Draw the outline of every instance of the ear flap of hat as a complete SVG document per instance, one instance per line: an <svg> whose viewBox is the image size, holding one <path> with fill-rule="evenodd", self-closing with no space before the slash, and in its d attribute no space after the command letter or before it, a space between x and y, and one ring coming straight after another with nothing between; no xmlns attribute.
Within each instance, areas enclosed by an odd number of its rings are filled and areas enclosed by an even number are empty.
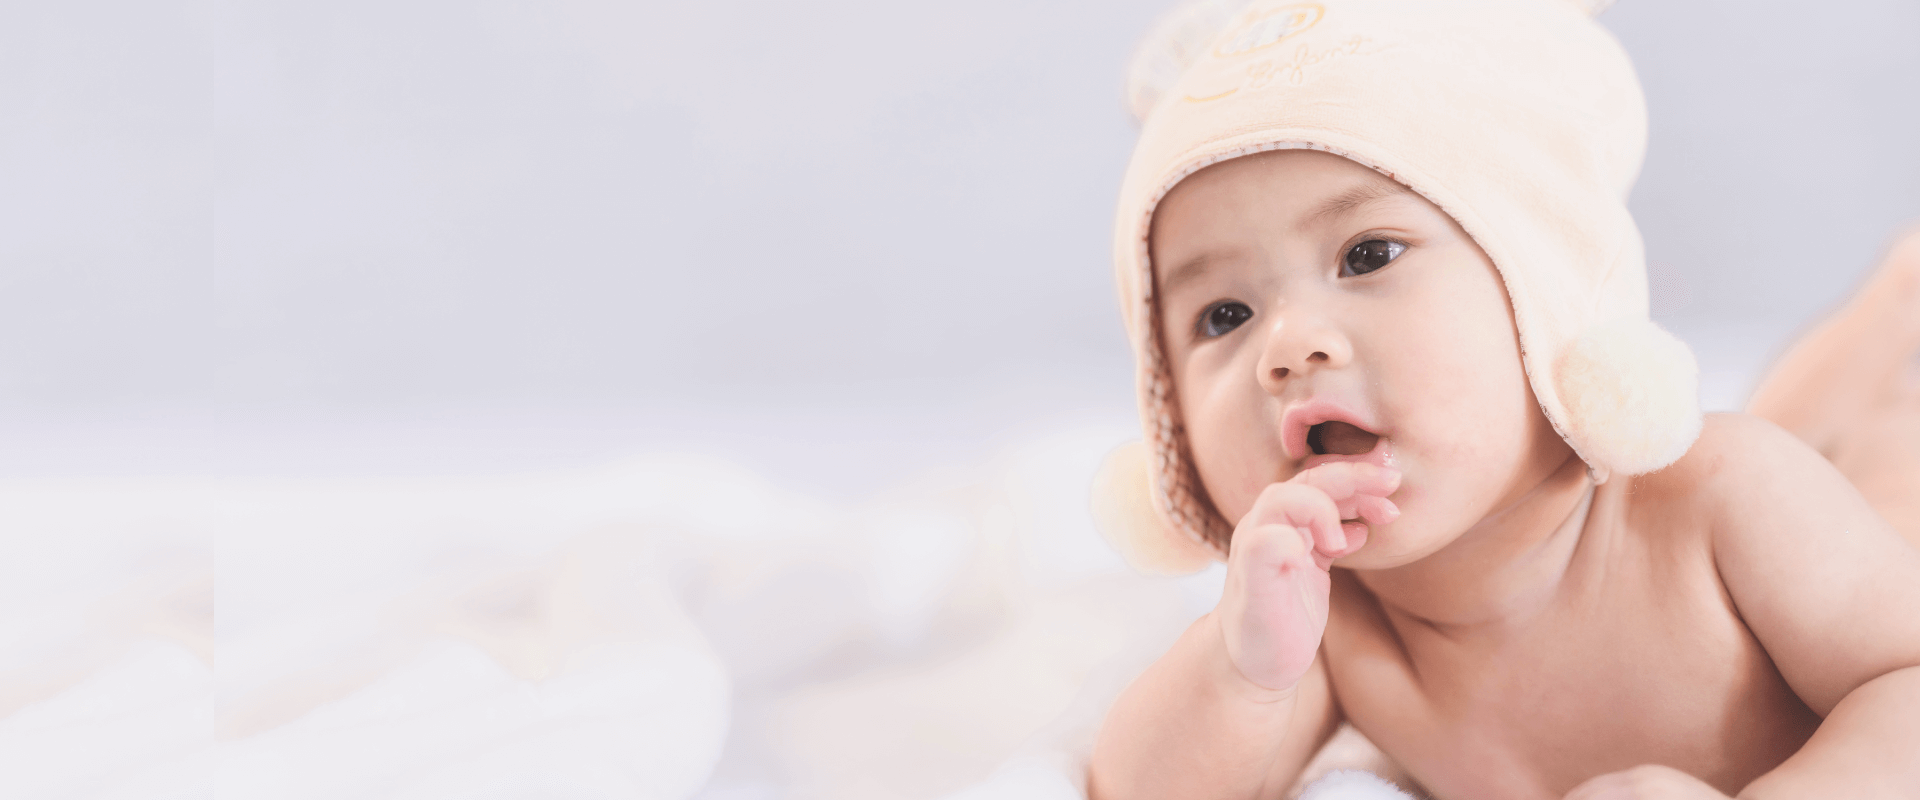
<svg viewBox="0 0 1920 800"><path fill-rule="evenodd" d="M1092 496L1092 511L1096 525L1107 540L1133 568L1147 573L1166 575L1190 574L1205 568L1218 557L1214 550L1176 531L1153 506L1147 446L1142 442L1134 441L1121 446L1108 455L1095 477Z"/></svg>
<svg viewBox="0 0 1920 800"><path fill-rule="evenodd" d="M1639 317L1622 317L1590 326L1564 350L1555 365L1555 387L1566 412L1562 431L1588 463L1598 469L1630 475L1649 473L1671 464L1686 452L1701 431L1702 419L1697 392L1697 364L1686 345L1650 321Z"/></svg>

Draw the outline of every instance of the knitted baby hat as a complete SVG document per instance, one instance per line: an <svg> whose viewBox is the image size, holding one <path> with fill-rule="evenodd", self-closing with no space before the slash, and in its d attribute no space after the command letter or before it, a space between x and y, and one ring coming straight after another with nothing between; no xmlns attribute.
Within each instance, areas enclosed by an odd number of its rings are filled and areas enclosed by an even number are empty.
<svg viewBox="0 0 1920 800"><path fill-rule="evenodd" d="M1643 245L1625 203L1645 150L1645 105L1631 64L1613 37L1590 18L1597 4L1575 0L1321 0L1317 2L1202 0L1165 18L1134 60L1129 99L1144 125L1121 190L1114 257L1123 314L1137 358L1139 399L1146 440L1114 453L1099 476L1094 511L1104 533L1137 569L1185 573L1222 557L1231 525L1207 505L1186 447L1181 415L1161 348L1147 236L1155 205L1184 177L1223 160L1269 150L1307 148L1347 157L1408 186L1454 218L1496 265L1513 308L1526 375L1548 421L1598 476L1647 473L1671 463L1686 452L1700 429L1695 366L1687 347L1649 321Z"/></svg>

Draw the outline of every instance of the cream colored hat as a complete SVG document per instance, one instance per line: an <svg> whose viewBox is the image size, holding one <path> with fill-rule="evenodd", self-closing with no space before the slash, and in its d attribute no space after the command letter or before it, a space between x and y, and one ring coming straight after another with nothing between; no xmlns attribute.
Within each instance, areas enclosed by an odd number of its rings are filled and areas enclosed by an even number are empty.
<svg viewBox="0 0 1920 800"><path fill-rule="evenodd" d="M1109 538L1136 567L1155 572L1186 572L1222 557L1231 525L1205 503L1186 448L1180 411L1160 348L1147 235L1155 206L1179 180L1209 165L1251 153L1290 148L1322 149L1366 165L1413 189L1455 218L1497 266L1513 307L1525 370L1547 419L1597 475L1646 473L1670 464L1688 449L1700 429L1695 366L1687 347L1649 321L1643 246L1625 202L1644 153L1645 105L1632 66L1614 38L1590 18L1594 5L1570 0L1324 0L1320 2L1215 2L1190 5L1164 20L1133 63L1129 95L1144 125L1121 191L1114 255L1125 321L1137 356L1139 397L1146 440L1110 457L1096 489L1096 515Z"/></svg>

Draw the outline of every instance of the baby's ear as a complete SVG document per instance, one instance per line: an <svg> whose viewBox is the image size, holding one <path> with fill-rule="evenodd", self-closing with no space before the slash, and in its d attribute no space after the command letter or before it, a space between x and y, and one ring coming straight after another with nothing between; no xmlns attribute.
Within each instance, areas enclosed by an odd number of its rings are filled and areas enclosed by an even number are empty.
<svg viewBox="0 0 1920 800"><path fill-rule="evenodd" d="M1151 574L1183 576L1205 568L1218 557L1213 550L1174 529L1155 508L1152 502L1148 450L1143 442L1135 441L1121 446L1108 455L1095 477L1092 489L1091 507L1096 525L1107 540L1134 569Z"/></svg>

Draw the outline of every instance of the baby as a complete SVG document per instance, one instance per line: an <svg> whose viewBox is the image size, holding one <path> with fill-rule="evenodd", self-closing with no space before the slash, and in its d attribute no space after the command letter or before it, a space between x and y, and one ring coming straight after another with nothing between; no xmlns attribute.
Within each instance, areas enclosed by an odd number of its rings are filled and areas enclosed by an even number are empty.
<svg viewBox="0 0 1920 800"><path fill-rule="evenodd" d="M1375 743L1436 798L1920 797L1920 553L1889 520L1920 542L1920 405L1892 399L1896 366L1920 345L1920 239L1898 246L1869 293L1791 353L1754 402L1793 432L1751 415L1699 416L1688 350L1647 320L1644 255L1624 202L1644 149L1644 105L1625 55L1575 0L1326 0L1316 3L1254 2L1205 31L1190 62L1162 68L1171 85L1142 101L1143 133L1121 195L1117 256L1123 305L1137 354L1148 447L1108 466L1122 497L1103 521L1137 565L1176 570L1226 560L1223 598L1120 696L1103 724L1087 776L1091 798L1280 798L1343 720ZM1870 452L1843 475L1847 448Z"/></svg>

